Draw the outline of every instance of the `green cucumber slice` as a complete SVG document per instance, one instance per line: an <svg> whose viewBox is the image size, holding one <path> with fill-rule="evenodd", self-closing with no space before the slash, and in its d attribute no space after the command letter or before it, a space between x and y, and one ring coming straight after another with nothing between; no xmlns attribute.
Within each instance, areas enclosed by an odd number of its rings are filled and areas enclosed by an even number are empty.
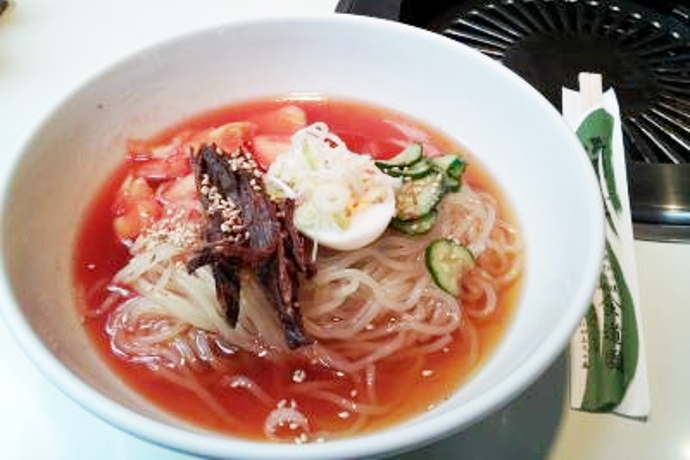
<svg viewBox="0 0 690 460"><path fill-rule="evenodd" d="M432 172L435 168L430 162L425 159L422 159L410 165L390 167L390 168L384 170L385 173L394 177L406 177L416 179L423 177Z"/></svg>
<svg viewBox="0 0 690 460"><path fill-rule="evenodd" d="M443 182L443 174L435 170L421 178L405 180L396 194L396 218L406 221L418 219L429 213L436 207L443 197L445 192Z"/></svg>
<svg viewBox="0 0 690 460"><path fill-rule="evenodd" d="M459 280L462 274L474 266L475 262L473 255L466 247L450 239L441 238L433 241L425 250L425 261L428 270L437 285L446 292L456 297L460 295L460 285Z"/></svg>
<svg viewBox="0 0 690 460"><path fill-rule="evenodd" d="M423 149L421 143L414 143L407 147L394 157L388 160L380 160L375 162L376 165L383 170L394 167L407 166L411 165L422 159L423 155Z"/></svg>
<svg viewBox="0 0 690 460"><path fill-rule="evenodd" d="M391 227L408 235L418 235L428 233L433 227L437 219L437 212L434 210L417 219L407 221L394 218L390 222Z"/></svg>
<svg viewBox="0 0 690 460"><path fill-rule="evenodd" d="M460 190L462 184L460 179L452 177L445 175L443 179L443 184L445 192L456 192Z"/></svg>
<svg viewBox="0 0 690 460"><path fill-rule="evenodd" d="M446 154L440 156L431 158L430 161L448 176L455 179L459 179L462 175L468 164L460 157L454 154Z"/></svg>

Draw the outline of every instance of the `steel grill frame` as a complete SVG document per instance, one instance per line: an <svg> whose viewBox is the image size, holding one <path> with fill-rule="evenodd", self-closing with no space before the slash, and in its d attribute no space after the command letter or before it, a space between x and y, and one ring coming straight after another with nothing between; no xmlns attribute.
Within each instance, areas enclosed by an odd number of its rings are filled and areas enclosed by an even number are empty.
<svg viewBox="0 0 690 460"><path fill-rule="evenodd" d="M579 70L603 73L605 86L614 86L620 104L623 136L627 159L630 200L636 238L657 241L690 242L690 6L681 6L682 0L376 0L340 0L335 12L366 15L405 23L430 30L467 45L504 64L528 81L558 108L560 108L560 87L565 86L576 87ZM563 62L552 76L552 83L540 70L539 40L548 44L549 40L569 46L563 51L554 46L549 56ZM595 55L592 63L569 55L586 55L589 50ZM563 69L573 63L578 64L577 69ZM522 50L526 42L531 48ZM521 69L518 59L523 59Z"/></svg>
<svg viewBox="0 0 690 460"><path fill-rule="evenodd" d="M556 35L593 39L606 39L619 50L623 59L642 63L646 68L646 76L656 91L648 106L641 110L626 110L625 100L620 103L623 108L624 140L629 162L690 164L690 32L679 22L655 19L655 14L640 11L626 4L607 4L594 0L504 0L488 2L463 2L429 25L429 29L470 46L495 59L502 61L521 46L521 42L541 38L547 40ZM609 82L616 88L618 82Z"/></svg>

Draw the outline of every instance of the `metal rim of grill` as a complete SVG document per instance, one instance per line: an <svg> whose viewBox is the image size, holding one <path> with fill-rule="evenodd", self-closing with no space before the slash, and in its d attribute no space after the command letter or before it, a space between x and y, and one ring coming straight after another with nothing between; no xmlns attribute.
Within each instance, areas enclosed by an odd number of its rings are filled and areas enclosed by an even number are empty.
<svg viewBox="0 0 690 460"><path fill-rule="evenodd" d="M560 86L576 87L577 65L603 74L606 84L614 87L620 100L624 142L628 158L630 162L690 164L690 32L682 17L665 16L629 3L591 0L504 0L491 2L462 2L429 24L429 29L470 46L514 69L543 93L556 106L560 105ZM531 74L522 63L528 54L545 56L543 61L530 60ZM577 52L577 58L570 52L578 45L588 47Z"/></svg>
<svg viewBox="0 0 690 460"><path fill-rule="evenodd" d="M561 87L577 88L577 74L582 71L602 72L605 85L615 89L621 111L623 138L626 150L631 208L636 238L657 241L690 242L690 8L672 0L376 0L339 0L336 12L365 15L401 22L427 29L468 45L501 62L531 84L560 109Z"/></svg>

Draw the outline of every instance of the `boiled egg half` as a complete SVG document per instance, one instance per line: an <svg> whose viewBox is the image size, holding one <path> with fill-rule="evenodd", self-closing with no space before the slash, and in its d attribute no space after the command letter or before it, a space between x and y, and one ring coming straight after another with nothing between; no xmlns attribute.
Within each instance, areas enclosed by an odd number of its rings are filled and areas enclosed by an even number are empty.
<svg viewBox="0 0 690 460"><path fill-rule="evenodd" d="M298 131L292 136L289 150L278 155L265 176L266 189L273 198L293 198L296 203L294 219L296 228L320 245L343 251L361 248L375 241L386 229L395 212L395 190L400 184L400 180L387 175L379 170L370 156L351 152L340 138L330 131L326 123L315 123Z"/></svg>

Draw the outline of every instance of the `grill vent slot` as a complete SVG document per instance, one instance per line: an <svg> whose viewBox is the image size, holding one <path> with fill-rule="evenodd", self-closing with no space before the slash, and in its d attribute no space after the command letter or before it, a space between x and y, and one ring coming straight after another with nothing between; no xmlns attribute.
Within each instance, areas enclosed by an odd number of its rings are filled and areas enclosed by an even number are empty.
<svg viewBox="0 0 690 460"><path fill-rule="evenodd" d="M608 3L592 0L505 0L498 2L463 2L428 24L429 29L470 46L514 69L544 94L555 106L560 107L560 89L562 85L577 87L576 76L582 70L601 72L605 78L605 86L613 85L620 100L623 123L624 141L629 162L690 164L690 36L681 16L677 19L620 2Z"/></svg>
<svg viewBox="0 0 690 460"><path fill-rule="evenodd" d="M690 8L685 0L376 0L340 0L336 10L394 20L430 30L466 44L509 67L535 87L560 110L562 86L577 88L577 75L582 71L598 72L604 76L605 87L615 88L621 111L623 137L627 158L629 188L635 237L641 239L690 242Z"/></svg>

